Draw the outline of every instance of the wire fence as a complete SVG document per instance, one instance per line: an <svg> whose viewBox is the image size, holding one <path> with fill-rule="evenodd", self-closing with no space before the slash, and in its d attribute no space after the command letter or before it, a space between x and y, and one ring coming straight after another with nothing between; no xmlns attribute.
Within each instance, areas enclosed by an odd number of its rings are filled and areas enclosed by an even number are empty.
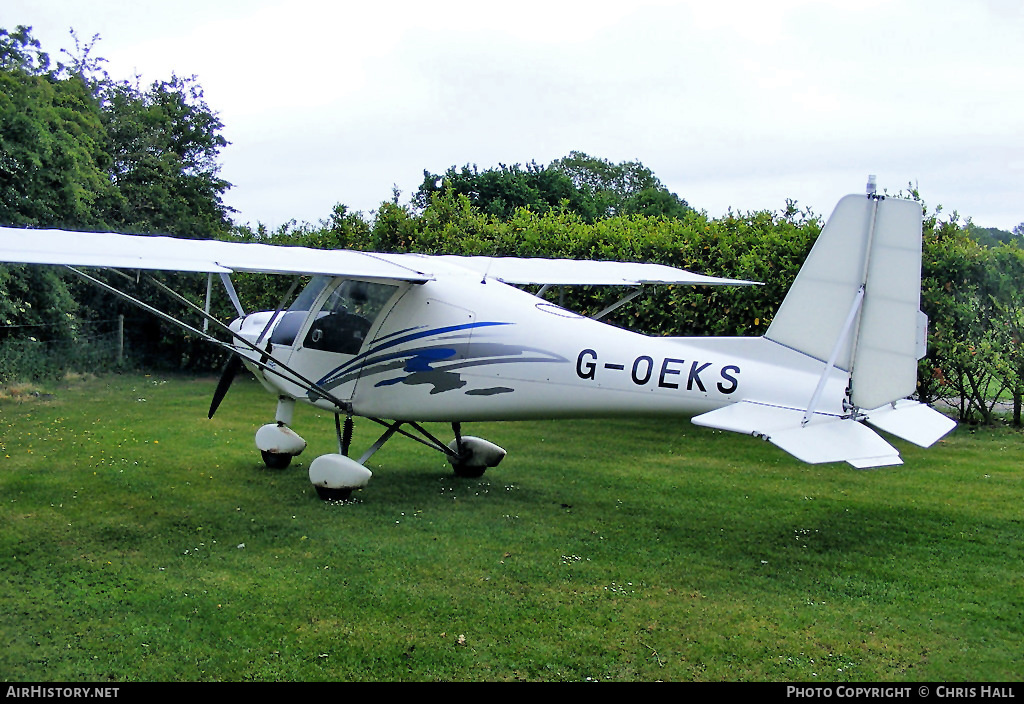
<svg viewBox="0 0 1024 704"><path fill-rule="evenodd" d="M46 339L62 331L66 332L66 326L40 324L0 326L0 383L60 378L68 372L87 372L108 371L120 367L124 361L124 343L123 318L109 320L78 322L70 337L58 339Z"/></svg>

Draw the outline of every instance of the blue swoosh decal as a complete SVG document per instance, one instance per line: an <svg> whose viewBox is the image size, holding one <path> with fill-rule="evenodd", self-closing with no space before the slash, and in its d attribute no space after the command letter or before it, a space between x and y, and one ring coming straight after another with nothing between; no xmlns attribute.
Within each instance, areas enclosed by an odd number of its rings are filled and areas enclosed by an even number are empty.
<svg viewBox="0 0 1024 704"><path fill-rule="evenodd" d="M366 351L354 357L327 374L316 383L320 385L325 385L333 378L347 371L354 371L355 365L366 361L369 356L374 355L383 350L430 336L475 329L479 328L512 325L512 323L502 322L477 322L431 329L402 336L377 345ZM404 353L397 353L392 357L401 357ZM416 356L416 350L409 353ZM429 371L429 366L425 367Z"/></svg>

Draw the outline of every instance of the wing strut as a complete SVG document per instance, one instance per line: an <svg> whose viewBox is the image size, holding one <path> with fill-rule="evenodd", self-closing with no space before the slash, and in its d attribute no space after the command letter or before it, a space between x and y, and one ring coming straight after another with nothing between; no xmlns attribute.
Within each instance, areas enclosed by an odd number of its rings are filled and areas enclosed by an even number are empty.
<svg viewBox="0 0 1024 704"><path fill-rule="evenodd" d="M637 287L634 291L628 294L616 302L610 305L592 317L593 320L600 320L606 316L639 296L643 291L642 287Z"/></svg>
<svg viewBox="0 0 1024 704"><path fill-rule="evenodd" d="M211 272L207 274L205 306L205 312L208 316L211 310L213 273ZM204 317L203 324L203 332L208 334L209 328L209 321Z"/></svg>
<svg viewBox="0 0 1024 704"><path fill-rule="evenodd" d="M228 295L237 312L240 317L246 314L240 302L240 300L228 273L220 273L220 277Z"/></svg>
<svg viewBox="0 0 1024 704"><path fill-rule="evenodd" d="M295 371L275 358L265 350L252 343L233 331L226 325L214 317L206 314L200 307L162 284L164 290L181 302L197 311L207 319L259 354L261 359L248 358L249 361L265 371L281 376L283 371L292 376L294 382L331 403L340 409L347 411L351 410L351 404L337 398L321 387ZM120 290L72 266L65 265L67 269L84 279L157 317L222 348L228 349L231 353L238 353L234 347L150 305L143 302ZM262 360L272 361L277 367L272 367Z"/></svg>

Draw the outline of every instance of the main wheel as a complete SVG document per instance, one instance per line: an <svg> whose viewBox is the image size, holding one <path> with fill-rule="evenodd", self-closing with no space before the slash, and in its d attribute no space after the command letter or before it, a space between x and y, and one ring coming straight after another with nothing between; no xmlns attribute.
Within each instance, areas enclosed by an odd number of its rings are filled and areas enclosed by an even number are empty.
<svg viewBox="0 0 1024 704"><path fill-rule="evenodd" d="M265 451L261 451L262 458L267 468L274 469L284 469L288 467L292 459L292 455L281 453L276 453Z"/></svg>
<svg viewBox="0 0 1024 704"><path fill-rule="evenodd" d="M476 466L459 463L454 463L453 466L454 473L457 477L464 478L478 478L484 475L487 468L486 466Z"/></svg>
<svg viewBox="0 0 1024 704"><path fill-rule="evenodd" d="M353 489L349 488L340 489L336 489L319 486L316 486L315 488L320 499L326 501L344 501L349 499L352 495Z"/></svg>

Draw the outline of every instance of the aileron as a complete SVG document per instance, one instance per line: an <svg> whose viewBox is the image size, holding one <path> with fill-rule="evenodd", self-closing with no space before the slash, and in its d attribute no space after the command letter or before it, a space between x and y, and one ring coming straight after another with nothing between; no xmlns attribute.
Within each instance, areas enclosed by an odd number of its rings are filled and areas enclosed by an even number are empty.
<svg viewBox="0 0 1024 704"><path fill-rule="evenodd" d="M606 261L538 258L467 256L446 256L439 259L474 271L484 276L510 284L591 285L632 286L648 284L720 285L753 285L757 282L707 276L660 264Z"/></svg>

